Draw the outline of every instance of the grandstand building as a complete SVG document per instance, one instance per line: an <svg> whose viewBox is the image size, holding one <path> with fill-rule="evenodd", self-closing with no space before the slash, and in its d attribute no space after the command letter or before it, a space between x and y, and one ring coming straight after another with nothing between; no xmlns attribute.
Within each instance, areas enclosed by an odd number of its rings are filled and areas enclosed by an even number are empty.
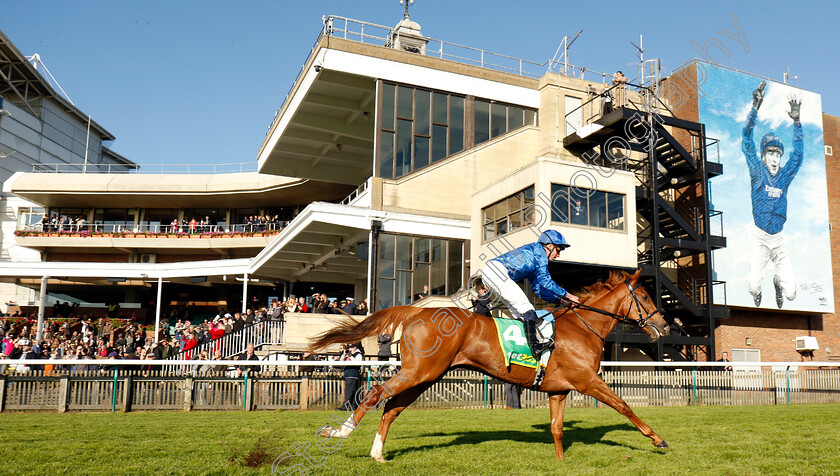
<svg viewBox="0 0 840 476"><path fill-rule="evenodd" d="M724 224L729 208L737 215L739 204L716 202L715 188L729 172L732 144L708 133L706 96L698 94L698 63L691 63L670 78L661 78L656 60L641 64L637 77L611 85L613 75L558 63L538 64L431 39L407 16L393 28L337 17L327 18L315 45L270 126L257 158L257 171L227 174L141 174L89 169L54 180L47 170L19 170L3 188L33 209L16 209L17 245L42 261L36 265L12 258L1 274L17 286L33 290L25 304L37 305L34 289L60 294L90 305L105 295L149 319L173 306L192 305L215 311L220 306L232 308L292 294L305 297L315 291L369 300L372 310L415 303L442 305L467 290L486 262L551 228L561 231L572 245L550 269L557 282L571 290L605 277L610 269L642 270L645 285L673 328L672 334L653 344L633 326L618 326L604 345L607 360L716 360L724 349L740 359L782 360L809 357L825 360L840 343L834 310L833 271L803 280L800 295L777 308L770 275L765 280L766 295L759 306L744 297L734 267L721 275L716 257L734 243L748 248ZM81 226L37 224L40 215L84 217ZM838 144L838 121L825 115L825 146ZM715 79L749 86L756 82L739 77ZM267 224L253 222L252 216L271 217ZM807 263L794 263L794 269L811 269ZM5 105L11 101L9 91L2 91ZM812 137L817 127L804 121ZM800 336L810 339L797 351Z"/></svg>

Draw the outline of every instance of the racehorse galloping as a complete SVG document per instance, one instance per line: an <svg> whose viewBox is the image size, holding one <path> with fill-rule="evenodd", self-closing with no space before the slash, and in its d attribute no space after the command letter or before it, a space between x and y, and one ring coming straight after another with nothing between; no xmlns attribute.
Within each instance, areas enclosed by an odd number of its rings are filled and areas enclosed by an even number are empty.
<svg viewBox="0 0 840 476"><path fill-rule="evenodd" d="M534 370L516 365L506 366L493 320L458 308L436 308L392 307L375 313L360 322L345 322L315 338L311 345L313 351L338 343L354 342L386 331L393 335L396 327L402 325L402 368L396 375L381 384L373 386L362 398L359 406L339 429L325 428L320 436L344 438L349 435L368 411L375 410L383 399L388 398L371 451L371 458L384 463L383 446L391 423L409 405L453 367L473 368L500 380L527 387L534 382ZM612 271L609 279L589 287L581 295L582 307L571 312L562 308L553 311L556 321L556 346L548 362L544 379L538 389L549 394L551 428L557 458L563 458L562 433L565 401L569 391L574 390L597 399L623 414L658 447L668 447L667 443L639 418L623 400L615 394L597 374L602 356L603 341L619 321L632 321L641 326L654 340L668 333L667 326L645 290L638 285L639 271L634 274Z"/></svg>

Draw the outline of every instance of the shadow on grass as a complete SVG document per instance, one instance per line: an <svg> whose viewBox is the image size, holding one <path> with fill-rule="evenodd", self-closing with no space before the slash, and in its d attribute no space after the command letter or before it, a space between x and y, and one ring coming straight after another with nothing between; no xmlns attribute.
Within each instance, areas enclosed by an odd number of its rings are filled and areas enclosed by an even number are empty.
<svg viewBox="0 0 840 476"><path fill-rule="evenodd" d="M411 439L427 437L454 437L454 440L433 444L429 444L389 451L389 459L410 453L462 445L476 445L488 441L499 441L503 440L527 443L553 443L549 424L532 425L533 431L498 430L490 431L462 431L436 432L417 435L411 435ZM619 431L639 432L634 426L628 423L600 426L592 428L578 428L579 421L569 420L564 423L563 441L564 451L573 443L598 443L611 446L618 446L641 451L641 446L632 446L603 439L608 432ZM645 441L643 436L641 441Z"/></svg>

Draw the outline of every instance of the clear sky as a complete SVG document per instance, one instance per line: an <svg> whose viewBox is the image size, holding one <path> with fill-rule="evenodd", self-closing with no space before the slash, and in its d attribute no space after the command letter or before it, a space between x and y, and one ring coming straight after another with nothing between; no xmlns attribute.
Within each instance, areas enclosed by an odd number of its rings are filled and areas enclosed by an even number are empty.
<svg viewBox="0 0 840 476"><path fill-rule="evenodd" d="M25 56L37 52L75 104L117 137L112 149L141 164L198 164L254 162L267 129L321 29L321 15L337 15L393 27L403 17L399 0L332 1L264 0L182 0L109 1L101 0L6 0L0 11L0 28ZM667 73L697 55L691 41L701 47L714 37L726 47L730 56L710 47L715 60L725 65L779 80L787 68L800 78L790 83L821 94L824 112L840 116L840 96L836 82L840 72L840 38L836 32L840 1L689 2L679 1L624 2L459 0L417 0L410 13L426 36L542 63L550 59L564 36L584 31L570 50L571 62L595 71L635 71L636 52L631 44L644 35L645 56L661 58ZM736 14L749 51L740 43L719 33L720 28L736 34L732 16Z"/></svg>

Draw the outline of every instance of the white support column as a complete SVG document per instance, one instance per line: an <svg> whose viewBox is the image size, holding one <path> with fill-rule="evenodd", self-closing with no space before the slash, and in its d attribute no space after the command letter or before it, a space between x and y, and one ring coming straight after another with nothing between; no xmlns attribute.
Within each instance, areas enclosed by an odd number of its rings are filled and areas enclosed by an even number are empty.
<svg viewBox="0 0 840 476"><path fill-rule="evenodd" d="M155 338L156 343L159 340L160 330L161 306L162 294L162 287L163 281L162 276L158 278L157 294L156 309L155 332Z"/></svg>
<svg viewBox="0 0 840 476"><path fill-rule="evenodd" d="M372 268L374 261L376 258L372 256L374 249L374 235L372 227L369 234L368 247L368 253L367 274L366 278L367 284L367 291L366 296L368 300L368 312L373 312L370 310L375 308L375 304L373 301L373 293L376 277L372 277Z"/></svg>
<svg viewBox="0 0 840 476"><path fill-rule="evenodd" d="M242 303L241 312L243 315L246 313L247 301L247 296L248 284L249 278L248 273L244 273L243 285L242 298Z"/></svg>
<svg viewBox="0 0 840 476"><path fill-rule="evenodd" d="M47 283L48 276L44 276L41 278L40 295L38 314L37 326L36 333L36 341L40 342L43 337L43 325L45 314L45 307Z"/></svg>

